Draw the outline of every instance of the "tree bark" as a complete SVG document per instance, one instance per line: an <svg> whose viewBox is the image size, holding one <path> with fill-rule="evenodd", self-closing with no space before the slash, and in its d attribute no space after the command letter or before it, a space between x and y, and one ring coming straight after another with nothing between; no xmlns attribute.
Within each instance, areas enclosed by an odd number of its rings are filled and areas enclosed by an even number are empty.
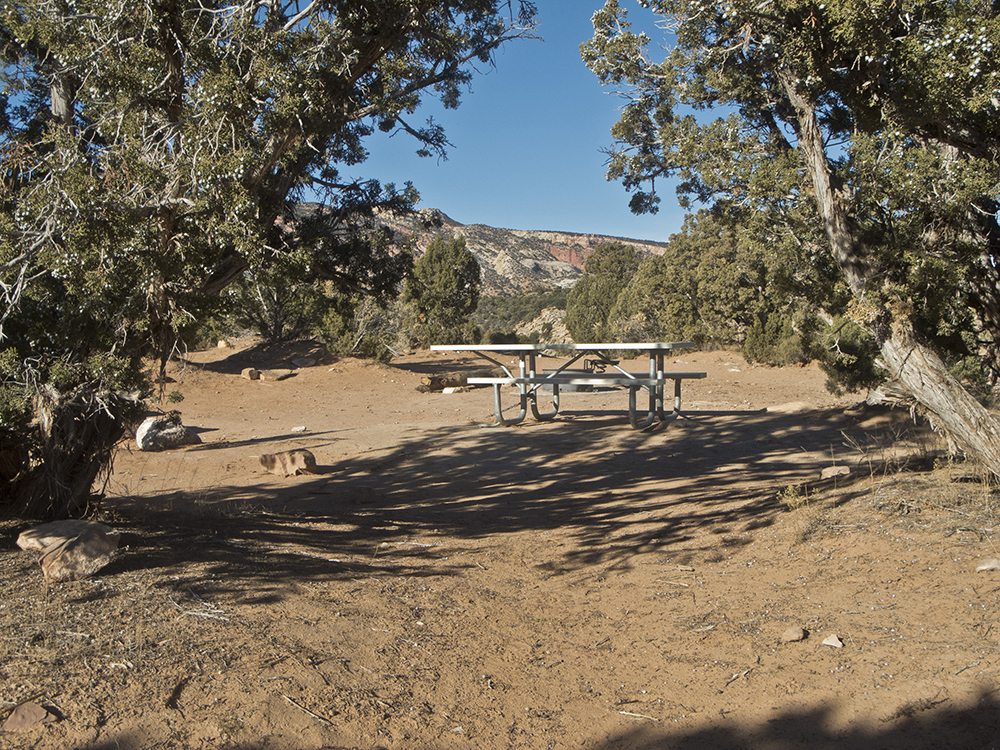
<svg viewBox="0 0 1000 750"><path fill-rule="evenodd" d="M983 407L947 369L944 362L934 351L917 340L909 321L898 319L886 326L877 321L873 332L879 345L884 365L894 379L910 394L925 412L935 430L942 432L962 451L981 462L993 474L1000 475L1000 415ZM797 79L791 71L783 70L778 75L797 116L799 145L812 181L814 193L834 258L840 266L855 297L862 299L878 282L877 275L863 260L864 251L860 235L843 203L843 196L837 191L818 122L815 103L799 91ZM888 318L888 310L879 310Z"/></svg>
<svg viewBox="0 0 1000 750"><path fill-rule="evenodd" d="M883 363L893 377L922 407L935 430L943 430L959 449L981 461L992 473L1000 475L1000 419L997 414L986 409L949 373L944 363L936 353L917 342L907 324L896 323L889 338L881 346Z"/></svg>

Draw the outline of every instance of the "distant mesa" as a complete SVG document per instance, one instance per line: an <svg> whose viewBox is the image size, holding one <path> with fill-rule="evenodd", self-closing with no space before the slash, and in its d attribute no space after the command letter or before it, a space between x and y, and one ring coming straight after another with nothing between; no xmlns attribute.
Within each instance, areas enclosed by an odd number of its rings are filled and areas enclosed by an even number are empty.
<svg viewBox="0 0 1000 750"><path fill-rule="evenodd" d="M581 274L586 260L601 243L618 240L633 245L639 252L662 256L667 243L601 235L542 230L516 230L491 227L483 224L462 225L438 209L424 208L411 215L401 217L388 212L378 214L374 220L376 226L390 228L399 244L416 237L416 254L421 254L438 233L461 234L466 238L467 247L479 261L482 274L482 290L485 295L508 296L529 292L572 287ZM315 216L321 205L314 203L300 203L295 206L295 221Z"/></svg>
<svg viewBox="0 0 1000 750"><path fill-rule="evenodd" d="M476 257L481 267L483 294L504 296L533 291L571 287L580 276L586 259L600 244L610 241L621 241L630 244L643 253L661 255L667 245L661 243L609 236L553 231L500 229L481 224L462 225L437 209L421 209L415 214L404 218L383 213L376 221L393 230L400 242L415 237L418 254L424 250L439 232L460 233L465 237L468 248ZM439 228L426 229L427 224L437 224Z"/></svg>

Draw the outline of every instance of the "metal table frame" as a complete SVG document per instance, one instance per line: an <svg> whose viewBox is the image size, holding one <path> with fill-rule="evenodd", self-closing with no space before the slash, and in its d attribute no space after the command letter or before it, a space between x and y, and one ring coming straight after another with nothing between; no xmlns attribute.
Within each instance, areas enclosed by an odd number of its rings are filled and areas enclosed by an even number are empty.
<svg viewBox="0 0 1000 750"><path fill-rule="evenodd" d="M633 428L640 429L650 426L656 419L666 423L679 416L681 404L681 383L684 378L705 378L705 373L669 373L664 371L665 356L672 351L695 347L692 342L654 342L644 343L445 345L432 346L431 351L471 353L498 366L507 376L500 378L469 378L469 384L493 385L497 425L517 425L525 419L529 406L535 419L541 421L551 420L558 414L560 403L560 386L599 385L623 386L629 388L629 420ZM613 352L644 352L648 358L648 376L626 372L608 353ZM504 418L501 403L501 388L504 384L518 386L520 412L513 418ZM537 355L544 351L563 351L571 354L570 359L554 370L541 373L537 371ZM641 420L636 413L636 398L639 388L645 388L649 395L648 414ZM538 409L538 391L547 385L552 387L552 410L543 412ZM664 410L664 392L666 380L674 380L674 409L668 413ZM586 362L602 371L596 373L569 371L572 366L588 354L596 359ZM516 354L519 360L517 374L493 355Z"/></svg>

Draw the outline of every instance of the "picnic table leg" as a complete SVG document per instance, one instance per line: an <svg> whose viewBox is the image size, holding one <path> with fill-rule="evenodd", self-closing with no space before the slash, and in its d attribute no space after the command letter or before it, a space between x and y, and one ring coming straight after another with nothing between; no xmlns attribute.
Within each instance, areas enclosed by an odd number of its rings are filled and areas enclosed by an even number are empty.
<svg viewBox="0 0 1000 750"><path fill-rule="evenodd" d="M653 357L651 354L650 369L650 377L660 379L664 378L664 354L661 352L656 352L655 357L655 372L653 365ZM665 421L664 412L664 385L660 384L656 386L656 412L659 418Z"/></svg>
<svg viewBox="0 0 1000 750"><path fill-rule="evenodd" d="M511 419L506 419L503 415L503 411L501 401L501 384L494 384L495 415L497 420L496 426L510 426L518 424L524 420L527 412L527 401L528 395L524 386L520 386L520 407L519 414L515 417Z"/></svg>
<svg viewBox="0 0 1000 750"><path fill-rule="evenodd" d="M553 383L552 387L553 391L552 396L553 407L550 412L542 413L539 412L537 402L537 388L531 392L531 407L534 418L539 421L547 421L553 419L558 413L560 406L560 397L559 384Z"/></svg>
<svg viewBox="0 0 1000 750"><path fill-rule="evenodd" d="M643 429L650 426L656 418L655 401L655 395L653 387L649 389L649 410L646 418L640 421L637 416L636 411L636 396L637 390L643 386L633 386L629 385L629 419L631 426L635 429Z"/></svg>

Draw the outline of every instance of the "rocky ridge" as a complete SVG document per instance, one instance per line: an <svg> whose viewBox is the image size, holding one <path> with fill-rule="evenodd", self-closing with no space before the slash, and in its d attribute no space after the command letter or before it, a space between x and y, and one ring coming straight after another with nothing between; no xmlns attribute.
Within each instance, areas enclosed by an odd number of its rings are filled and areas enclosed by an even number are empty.
<svg viewBox="0 0 1000 750"><path fill-rule="evenodd" d="M436 235L441 231L464 235L468 248L478 260L482 271L483 294L503 296L533 291L572 286L580 275L587 257L602 243L609 241L622 241L632 245L641 252L658 255L664 252L665 244L617 237L567 232L505 229L479 224L463 225L436 209L423 209L408 217L380 216L379 222L393 230L400 243L416 237L417 255L423 252ZM440 224L440 228L424 228L427 223Z"/></svg>

